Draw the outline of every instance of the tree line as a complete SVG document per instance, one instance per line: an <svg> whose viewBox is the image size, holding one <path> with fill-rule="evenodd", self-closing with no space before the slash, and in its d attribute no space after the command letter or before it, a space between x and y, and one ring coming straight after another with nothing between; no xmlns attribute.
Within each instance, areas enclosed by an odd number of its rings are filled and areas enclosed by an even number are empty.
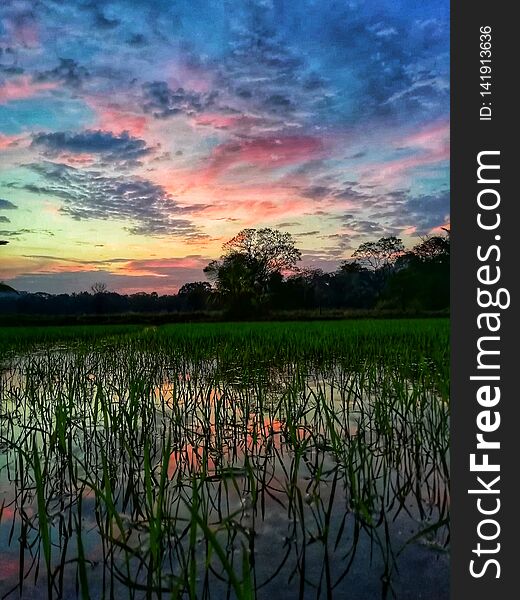
<svg viewBox="0 0 520 600"><path fill-rule="evenodd" d="M208 281L186 282L176 294L140 293L125 295L109 291L104 283L95 284L89 292L66 294L3 294L0 298L0 313L56 315L189 312L221 311L232 317L244 318L270 314L274 311L349 309L386 309L408 311L438 311L449 307L450 232L424 238L411 249L406 249L401 239L393 236L361 244L349 260L345 260L334 272L299 267L301 255L290 234L268 228L258 229L245 229L226 243L219 259L212 261L203 269Z"/></svg>

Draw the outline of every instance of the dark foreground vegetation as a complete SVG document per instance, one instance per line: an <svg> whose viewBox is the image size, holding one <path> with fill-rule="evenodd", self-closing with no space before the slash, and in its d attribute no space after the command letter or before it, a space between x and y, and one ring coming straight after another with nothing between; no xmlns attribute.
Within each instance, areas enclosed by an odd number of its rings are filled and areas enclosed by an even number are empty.
<svg viewBox="0 0 520 600"><path fill-rule="evenodd" d="M0 598L154 599L282 599L327 598L448 600L449 483L449 329L447 319L294 323L179 324L160 327L118 326L3 328L0 334Z"/></svg>
<svg viewBox="0 0 520 600"><path fill-rule="evenodd" d="M247 229L224 245L224 252L220 259L210 263L204 270L209 280L185 283L175 295L141 294L124 295L109 291L103 283L95 284L90 291L76 294L20 294L0 289L0 317L17 315L23 323L23 315L74 317L87 315L106 316L127 315L127 320L140 321L134 315L178 315L172 320L274 318L308 318L314 314L344 317L346 312L381 311L385 314L427 314L449 310L449 270L450 248L449 235L427 237L407 251L399 238L390 237L362 244L349 261L345 261L335 272L327 273L319 269L302 269L298 267L300 253L289 234L269 229ZM161 317L149 318L153 323L161 322Z"/></svg>

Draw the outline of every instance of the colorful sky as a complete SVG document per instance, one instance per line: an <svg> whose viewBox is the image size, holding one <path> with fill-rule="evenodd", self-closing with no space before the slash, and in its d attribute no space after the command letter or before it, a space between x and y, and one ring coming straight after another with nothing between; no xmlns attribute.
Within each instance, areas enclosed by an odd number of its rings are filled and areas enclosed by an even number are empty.
<svg viewBox="0 0 520 600"><path fill-rule="evenodd" d="M204 279L202 267L220 254L222 244L244 227L274 227L291 233L303 254L302 265L332 271L364 241L395 234L411 245L449 221L449 4L447 0L115 0L3 0L0 13L0 241L0 279L20 290L57 293L88 290L94 282L104 282L114 292L173 292L184 282Z"/></svg>

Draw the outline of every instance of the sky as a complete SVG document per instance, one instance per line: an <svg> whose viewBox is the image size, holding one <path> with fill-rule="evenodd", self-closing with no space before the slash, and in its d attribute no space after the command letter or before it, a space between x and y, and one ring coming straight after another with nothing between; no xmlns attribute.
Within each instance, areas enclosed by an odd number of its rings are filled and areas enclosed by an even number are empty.
<svg viewBox="0 0 520 600"><path fill-rule="evenodd" d="M112 291L173 293L186 281L204 280L203 266L221 254L222 244L244 228L272 227L291 233L303 256L301 266L333 270L363 242L395 234L411 245L449 223L449 2L445 0L67 0L3 0L0 13L0 241L0 279L19 290L55 293L87 291L94 282L104 282Z"/></svg>

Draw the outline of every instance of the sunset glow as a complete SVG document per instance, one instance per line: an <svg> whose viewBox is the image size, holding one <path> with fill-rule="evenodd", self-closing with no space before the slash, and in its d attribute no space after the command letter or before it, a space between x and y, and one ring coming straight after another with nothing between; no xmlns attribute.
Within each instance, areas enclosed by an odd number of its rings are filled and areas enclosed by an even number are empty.
<svg viewBox="0 0 520 600"><path fill-rule="evenodd" d="M66 2L9 0L0 9L0 239L10 242L0 247L0 279L19 290L59 293L87 290L95 281L105 282L112 291L173 293L186 281L204 280L203 267L220 254L222 244L244 227L274 227L291 233L303 254L302 265L334 269L364 241L395 234L409 244L449 223L449 5L445 2L317 2L313 0L229 0L224 2L115 0Z"/></svg>

